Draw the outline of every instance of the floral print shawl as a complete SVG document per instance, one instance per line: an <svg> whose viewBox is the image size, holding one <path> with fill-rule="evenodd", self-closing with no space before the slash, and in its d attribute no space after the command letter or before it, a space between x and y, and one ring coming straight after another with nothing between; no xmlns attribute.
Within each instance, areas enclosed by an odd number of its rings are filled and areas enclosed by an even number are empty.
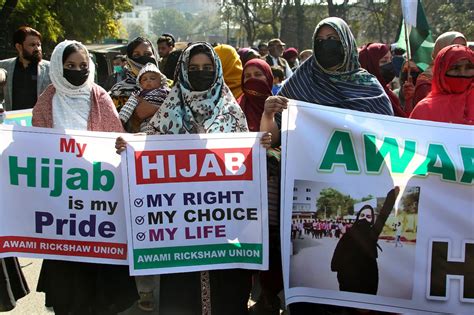
<svg viewBox="0 0 474 315"><path fill-rule="evenodd" d="M223 73L221 62L214 50L209 44L200 42L190 45L183 53L178 61L175 84L168 96L160 108L151 119L149 123L155 131L153 134L219 133L236 132L247 132L248 128L245 116L233 95L224 82ZM204 91L192 91L188 78L188 68L191 50L199 46L203 46L211 53L216 73L216 77L214 82L208 90Z"/></svg>

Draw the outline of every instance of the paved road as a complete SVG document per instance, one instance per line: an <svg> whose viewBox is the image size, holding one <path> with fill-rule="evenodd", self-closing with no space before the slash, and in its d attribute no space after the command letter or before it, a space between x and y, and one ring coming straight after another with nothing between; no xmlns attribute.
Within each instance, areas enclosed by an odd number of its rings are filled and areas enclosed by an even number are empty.
<svg viewBox="0 0 474 315"><path fill-rule="evenodd" d="M322 289L338 290L337 273L330 271L330 264L338 239L334 238L313 239L308 235L304 235L304 239L297 239L294 243L294 254L291 258L290 263L290 286L295 286L316 287ZM384 251L379 253L378 263L379 269L379 286L377 295L382 296L411 299L413 283L415 258L415 245L404 243L404 247L395 247L393 242L388 242L381 240L378 243ZM300 270L304 270L303 274Z"/></svg>
<svg viewBox="0 0 474 315"><path fill-rule="evenodd" d="M38 259L20 258L19 260L31 291L27 296L19 300L15 309L9 312L2 313L2 314L15 315L53 315L54 313L51 309L47 309L44 305L44 293L39 293L35 291L39 275L42 260ZM136 304L119 315L157 315L159 311L153 312L144 312L139 309ZM155 294L157 306L159 302L157 294ZM250 299L249 306L255 304Z"/></svg>
<svg viewBox="0 0 474 315"><path fill-rule="evenodd" d="M16 308L9 312L3 313L4 314L27 315L25 314L38 315L49 315L54 314L54 312L45 308L44 303L44 294L35 291L41 265L42 260L25 258L20 258L19 261L28 283L31 292L25 297L19 300L17 304Z"/></svg>

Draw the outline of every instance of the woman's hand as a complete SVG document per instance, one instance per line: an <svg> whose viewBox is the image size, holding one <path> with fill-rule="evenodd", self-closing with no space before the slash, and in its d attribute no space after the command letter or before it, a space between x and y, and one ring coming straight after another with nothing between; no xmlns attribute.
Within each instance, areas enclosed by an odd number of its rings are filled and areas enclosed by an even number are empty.
<svg viewBox="0 0 474 315"><path fill-rule="evenodd" d="M120 155L126 148L127 144L127 143L122 137L118 137L115 143L116 153Z"/></svg>
<svg viewBox="0 0 474 315"><path fill-rule="evenodd" d="M139 102L134 111L133 115L141 122L145 119L151 117L155 114L159 107L152 104L145 100L141 97L137 97L138 101Z"/></svg>
<svg viewBox="0 0 474 315"><path fill-rule="evenodd" d="M284 110L288 108L288 99L284 97L280 96L271 96L266 99L264 106L264 112L261 118L260 127L260 131L268 132L274 135L272 139L274 144L278 143L280 139L280 131L274 119L275 113L280 113Z"/></svg>
<svg viewBox="0 0 474 315"><path fill-rule="evenodd" d="M389 191L386 198L392 200L392 198L394 203L395 201L398 196L400 192L400 190L399 186L395 186L392 190Z"/></svg>
<svg viewBox="0 0 474 315"><path fill-rule="evenodd" d="M269 149L271 146L272 138L272 134L270 132L266 132L265 135L264 133L260 139L260 143L265 149Z"/></svg>
<svg viewBox="0 0 474 315"><path fill-rule="evenodd" d="M273 118L274 114L279 112L280 113L288 107L288 99L284 97L280 96L271 96L266 99L264 106L264 114Z"/></svg>

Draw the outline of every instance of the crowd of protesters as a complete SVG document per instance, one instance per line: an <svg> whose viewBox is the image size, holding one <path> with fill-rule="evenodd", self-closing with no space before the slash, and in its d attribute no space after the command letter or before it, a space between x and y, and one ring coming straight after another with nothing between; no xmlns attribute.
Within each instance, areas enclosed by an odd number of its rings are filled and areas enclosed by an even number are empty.
<svg viewBox="0 0 474 315"><path fill-rule="evenodd" d="M314 239L331 238L338 239L344 235L348 229L352 226L354 220L348 219L299 219L301 220L294 219L292 226L292 240L299 239L303 239L303 235Z"/></svg>
<svg viewBox="0 0 474 315"><path fill-rule="evenodd" d="M3 104L0 118L8 111L33 108L33 125L46 128L120 132L145 132L150 135L216 133L265 131L260 143L268 150L269 184L277 197L269 195L270 227L270 270L255 277L251 271L238 269L170 274L157 278L129 276L127 267L118 266L44 260L36 290L45 293L46 306L53 308L56 314L115 314L130 308L136 301L143 311L159 310L159 314L212 314L248 314L247 306L252 284L260 283L262 290L256 311L278 313L280 304L276 295L282 288L279 236L279 206L278 189L281 116L290 99L339 108L400 117L463 124L474 124L474 52L466 47L466 38L460 32L450 32L440 35L435 45L432 64L425 70L384 43L369 43L359 47L348 25L343 19L331 17L320 21L316 26L310 49L299 51L276 38L252 47L236 49L228 45L212 45L203 42L191 43L184 49L175 49L176 41L172 34L162 34L155 45L146 38L139 37L129 42L126 54L113 59L114 72L102 88L94 82L95 66L86 47L79 42L66 40L56 46L49 61L42 60L41 33L29 27L22 27L15 32L13 42L19 56L0 61L0 84L3 88ZM16 258L0 258L0 311L7 311L15 307L15 301L28 294L29 289ZM294 221L292 231L292 239L306 236L340 238L353 223L343 220L316 220L311 222ZM301 304L290 307L291 314L347 314L349 309ZM153 290L160 286L160 305L154 305ZM115 150L122 151L127 144L119 137Z"/></svg>

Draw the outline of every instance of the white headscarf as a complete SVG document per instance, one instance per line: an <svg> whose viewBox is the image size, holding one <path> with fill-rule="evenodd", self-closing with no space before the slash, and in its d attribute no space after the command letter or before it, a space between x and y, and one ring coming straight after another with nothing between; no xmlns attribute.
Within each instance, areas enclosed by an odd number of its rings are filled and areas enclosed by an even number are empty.
<svg viewBox="0 0 474 315"><path fill-rule="evenodd" d="M88 121L91 105L91 92L94 80L95 72L95 65L87 49L82 43L71 40L65 40L56 46L52 54L50 64L50 76L52 83L56 90L52 100L53 120L53 128L60 129L64 129L87 130ZM89 59L89 76L85 83L80 86L76 86L67 81L63 74L63 55L65 48L72 44L78 44L86 53Z"/></svg>

